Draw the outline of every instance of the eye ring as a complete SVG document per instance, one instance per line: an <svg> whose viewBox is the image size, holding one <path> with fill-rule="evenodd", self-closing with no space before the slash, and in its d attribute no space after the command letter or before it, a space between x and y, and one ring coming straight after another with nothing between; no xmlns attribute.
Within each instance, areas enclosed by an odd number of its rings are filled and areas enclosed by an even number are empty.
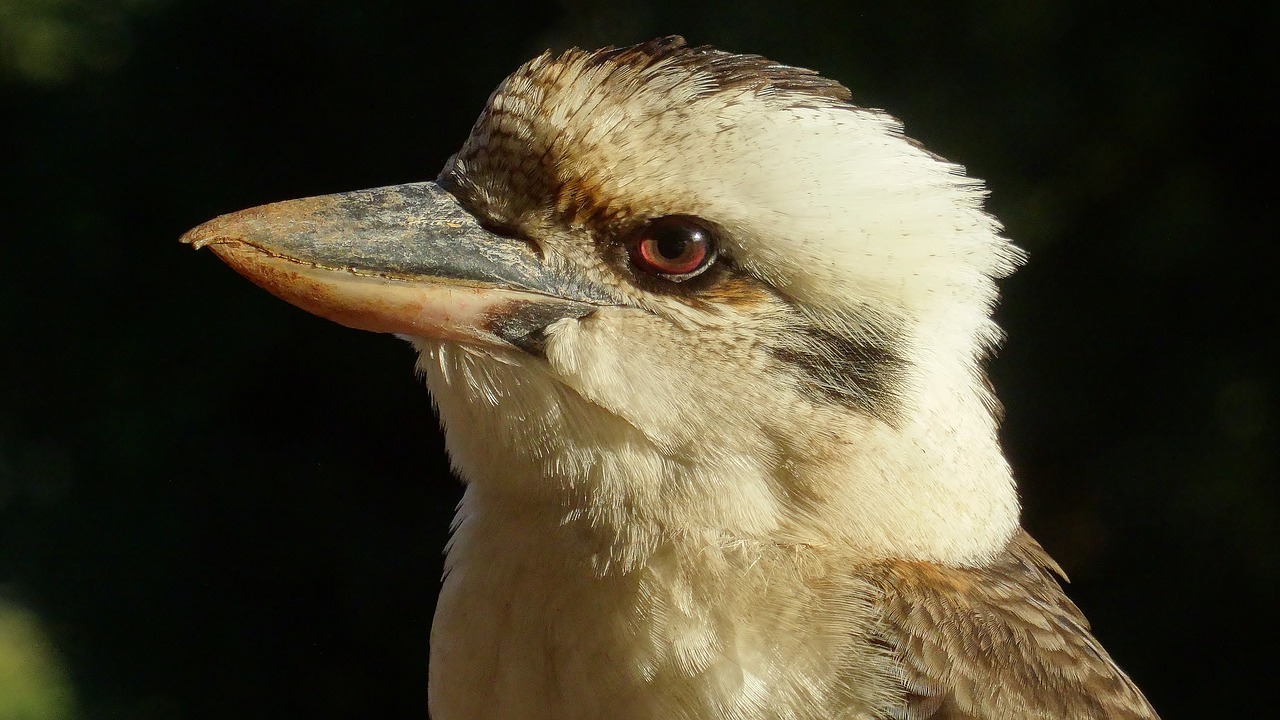
<svg viewBox="0 0 1280 720"><path fill-rule="evenodd" d="M673 215L658 218L649 222L634 235L629 245L632 263L640 270L673 282L679 282L695 277L703 272L715 262L718 252L712 231L698 219L687 216Z"/></svg>

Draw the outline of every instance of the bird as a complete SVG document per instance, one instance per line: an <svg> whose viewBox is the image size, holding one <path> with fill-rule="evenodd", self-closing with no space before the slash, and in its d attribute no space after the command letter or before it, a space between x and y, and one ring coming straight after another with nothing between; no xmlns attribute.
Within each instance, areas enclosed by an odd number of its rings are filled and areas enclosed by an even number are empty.
<svg viewBox="0 0 1280 720"><path fill-rule="evenodd" d="M756 720L944 720L1154 719L1158 714L1092 634L1088 621L1062 591L1063 571L1022 527L1016 483L996 433L1003 415L984 368L1003 336L992 318L998 283L1026 259L985 207L984 183L910 139L893 116L855 104L848 88L815 72L670 36L635 45L543 53L497 85L466 140L435 180L274 203L217 217L183 235L263 288L300 308L350 327L395 335L412 343L442 425L453 468L465 486L453 526L430 642L429 711L434 720Z"/></svg>

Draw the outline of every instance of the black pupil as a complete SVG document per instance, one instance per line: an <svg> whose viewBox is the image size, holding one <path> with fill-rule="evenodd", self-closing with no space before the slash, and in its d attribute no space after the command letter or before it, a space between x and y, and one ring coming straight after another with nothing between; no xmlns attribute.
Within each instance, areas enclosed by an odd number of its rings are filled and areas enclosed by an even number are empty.
<svg viewBox="0 0 1280 720"><path fill-rule="evenodd" d="M681 258L687 251L690 244L698 241L698 233L686 227L670 226L657 229L653 236L658 253L665 259L674 260Z"/></svg>

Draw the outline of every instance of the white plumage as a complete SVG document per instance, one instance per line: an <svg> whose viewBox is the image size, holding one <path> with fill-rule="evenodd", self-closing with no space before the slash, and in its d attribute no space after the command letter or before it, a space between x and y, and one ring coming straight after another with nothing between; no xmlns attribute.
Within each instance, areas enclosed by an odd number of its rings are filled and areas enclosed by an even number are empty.
<svg viewBox="0 0 1280 720"><path fill-rule="evenodd" d="M998 280L1022 259L982 208L983 186L904 137L896 120L851 104L847 90L810 72L666 39L631 48L543 55L499 85L466 142L440 175L439 188L411 186L285 203L221 218L188 234L273 292L328 318L411 338L440 415L454 467L468 484L457 518L432 639L431 706L434 720L521 719L1154 718L1154 712L1088 633L1087 624L1054 583L1052 562L1019 528L1016 488L996 438L997 412L981 365L1000 335L990 318ZM637 244L671 224L711 236L713 254L689 276L656 272L636 255ZM476 248L449 244L445 261L421 248L467 224ZM436 208L457 203L466 213L444 223Z"/></svg>

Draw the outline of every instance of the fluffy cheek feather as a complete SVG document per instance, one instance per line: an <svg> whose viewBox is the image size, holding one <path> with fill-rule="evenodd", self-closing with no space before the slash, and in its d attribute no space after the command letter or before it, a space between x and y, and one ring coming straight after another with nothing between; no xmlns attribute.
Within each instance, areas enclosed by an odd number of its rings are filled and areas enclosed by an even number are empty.
<svg viewBox="0 0 1280 720"><path fill-rule="evenodd" d="M797 376L752 340L733 340L732 324L699 334L651 314L618 310L558 325L547 344L550 367L575 394L640 432L670 463L667 476L656 479L653 515L673 523L722 528L740 536L849 547L875 558L894 552L959 564L978 563L1002 548L1017 525L1018 506L1008 469L994 440L994 423L957 422L957 418L988 417L980 397L968 391L973 383L964 361L954 363L956 376L913 377L899 418L893 425L803 395L794 384Z"/></svg>
<svg viewBox="0 0 1280 720"><path fill-rule="evenodd" d="M580 321L562 321L548 330L547 357L553 371L580 395L645 432L659 449L675 458L691 460L727 448L738 448L758 436L760 410L778 404L779 391L757 353L757 342L750 334L739 334L725 324L712 328L684 328L661 316L637 310L608 307Z"/></svg>
<svg viewBox="0 0 1280 720"><path fill-rule="evenodd" d="M420 365L436 400L454 465L463 479L485 481L475 497L501 496L525 499L513 506L520 513L533 506L556 509L559 523L580 523L592 529L597 544L584 553L600 573L637 566L673 531L704 528L726 536L845 547L868 558L906 556L959 564L980 562L1004 545L1017 523L1017 500L991 424L956 423L956 417L983 417L981 399L965 392L964 363L957 364L957 375L931 379L951 386L934 387L916 377L902 417L894 427L836 405L811 401L790 384L797 380L753 340L722 329L701 335L654 314L611 308L583 320L563 320L547 328L546 360L444 344L423 344Z"/></svg>

